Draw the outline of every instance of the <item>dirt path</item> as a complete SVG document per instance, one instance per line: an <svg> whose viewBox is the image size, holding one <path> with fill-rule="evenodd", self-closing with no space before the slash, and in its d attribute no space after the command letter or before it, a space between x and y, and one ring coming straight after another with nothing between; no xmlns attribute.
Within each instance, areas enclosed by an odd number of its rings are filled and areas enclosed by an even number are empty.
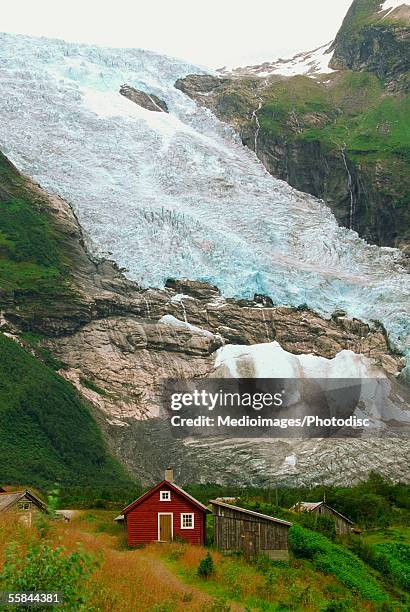
<svg viewBox="0 0 410 612"><path fill-rule="evenodd" d="M96 585L107 592L109 597L104 605L107 612L150 612L154 610L169 612L187 611L192 612L212 612L213 605L220 601L196 584L189 584L170 567L164 559L164 548L155 545L133 550L122 548L121 539L117 536L94 531L95 527L86 523L80 517L60 526L65 533L64 541L69 538L75 548L80 542L86 551L102 557L103 561L93 578ZM244 612L245 608L235 602L226 602L230 607L230 612Z"/></svg>
<svg viewBox="0 0 410 612"><path fill-rule="evenodd" d="M163 580L172 585L177 589L183 588L189 594L200 599L205 595L208 599L208 603L211 604L214 600L214 598L198 587L193 585L186 584L181 577L172 572L172 570L165 564L163 560L158 560L157 556L153 556L150 549L141 553L139 558L144 560L148 567L150 567L152 572L157 576L159 580ZM246 609L236 602L227 602L230 607L230 612L242 612ZM188 605L186 609L192 609Z"/></svg>

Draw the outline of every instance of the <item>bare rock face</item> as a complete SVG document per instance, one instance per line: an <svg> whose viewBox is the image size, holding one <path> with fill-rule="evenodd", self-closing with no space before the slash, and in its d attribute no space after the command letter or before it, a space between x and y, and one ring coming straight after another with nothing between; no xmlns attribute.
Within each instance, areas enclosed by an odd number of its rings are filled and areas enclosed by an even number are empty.
<svg viewBox="0 0 410 612"><path fill-rule="evenodd" d="M158 112L164 112L168 113L168 108L166 102L162 100L153 94L149 94L140 90L134 88L125 84L120 87L119 93L133 102L146 109L151 111Z"/></svg>
<svg viewBox="0 0 410 612"><path fill-rule="evenodd" d="M93 260L87 252L81 230L69 206L62 199L48 196L36 185L27 180L27 189L37 193L64 242L70 257L71 293L51 303L30 302L26 296L9 295L2 303L0 330L17 335L23 330L43 335L42 346L64 365L58 372L73 384L92 405L113 452L136 477L147 483L157 480L164 465L171 459L178 472L180 482L235 482L239 484L265 484L273 477L292 483L345 482L362 477L372 469L406 479L405 468L409 449L406 441L394 439L373 440L264 440L180 440L173 438L166 421L161 416L162 379L167 378L196 378L210 376L215 372L216 351L227 344L251 345L277 341L286 351L296 354L309 353L331 359L344 348L365 355L377 366L394 375L403 367L402 359L391 352L383 328L348 319L342 311L327 320L309 310L274 306L268 297L256 295L253 300L225 299L216 287L202 282L183 279L169 279L163 289L141 289L136 283L129 281L112 262ZM290 454L298 454L297 468L285 460Z"/></svg>

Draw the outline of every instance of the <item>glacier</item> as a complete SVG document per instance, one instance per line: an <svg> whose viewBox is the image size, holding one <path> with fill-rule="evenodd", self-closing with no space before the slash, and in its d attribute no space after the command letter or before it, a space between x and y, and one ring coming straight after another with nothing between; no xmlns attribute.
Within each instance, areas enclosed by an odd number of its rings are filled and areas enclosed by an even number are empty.
<svg viewBox="0 0 410 612"><path fill-rule="evenodd" d="M354 232L339 226L326 204L270 176L253 153L244 147L233 131L174 87L175 79L190 73L205 73L205 69L142 49L115 49L0 33L0 148L19 168L50 192L67 200L75 210L93 253L115 260L141 287L162 286L168 277L204 280L217 285L226 297L249 297L258 292L270 296L276 304L306 305L327 317L336 309L343 309L349 316L368 321L379 320L384 324L394 347L409 352L410 283L400 251L369 245ZM149 112L119 94L119 87L125 83L166 100L170 113Z"/></svg>

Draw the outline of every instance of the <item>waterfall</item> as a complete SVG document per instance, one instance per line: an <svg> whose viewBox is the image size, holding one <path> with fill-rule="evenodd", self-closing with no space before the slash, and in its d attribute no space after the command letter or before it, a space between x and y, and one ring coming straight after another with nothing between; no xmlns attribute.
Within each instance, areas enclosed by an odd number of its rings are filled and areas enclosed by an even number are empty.
<svg viewBox="0 0 410 612"><path fill-rule="evenodd" d="M254 136L254 150L256 157L258 153L258 140L260 129L260 124L259 119L257 115L258 111L262 108L263 102L261 99L257 108L252 113L252 121L255 120L256 126L256 128Z"/></svg>
<svg viewBox="0 0 410 612"><path fill-rule="evenodd" d="M350 196L350 204L349 225L349 229L353 229L355 210L355 202L353 190L353 183L352 178L347 162L345 154L345 149L342 149L341 152L342 157L347 175L347 179L349 192Z"/></svg>

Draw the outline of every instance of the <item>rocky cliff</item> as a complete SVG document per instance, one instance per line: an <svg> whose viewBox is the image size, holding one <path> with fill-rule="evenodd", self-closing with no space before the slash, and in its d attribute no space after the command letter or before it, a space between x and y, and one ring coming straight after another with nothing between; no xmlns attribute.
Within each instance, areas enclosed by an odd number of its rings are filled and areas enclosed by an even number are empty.
<svg viewBox="0 0 410 612"><path fill-rule="evenodd" d="M211 481L262 484L273 474L295 482L329 481L343 482L373 469L404 478L408 446L405 440L393 439L322 441L268 440L255 444L255 440L190 440L182 441L174 438L161 414L161 378L200 377L218 373L216 362L217 349L228 343L246 345L276 341L291 354L310 353L330 359L344 348L367 356L373 365L393 375L400 371L404 361L390 350L383 329L376 325L372 328L358 320L350 320L340 311L327 321L309 310L275 307L267 297L257 295L250 301L223 298L216 287L200 282L170 279L164 289L143 290L128 280L111 262L92 259L85 248L82 232L69 206L61 199L49 196L21 174L2 156L2 212L7 213L16 198L27 205L24 214L14 212L14 228L3 226L0 308L0 331L19 341L39 360L52 360L60 375L73 385L92 408L104 432L112 452L132 474L146 482L155 481L171 456L182 481ZM29 252L25 251L19 237L31 212L31 229L37 241ZM17 416L14 429L16 439L26 434ZM286 464L286 457L294 452L298 454L298 467ZM50 241L45 251L40 248L46 239ZM17 262L13 277L9 271Z"/></svg>
<svg viewBox="0 0 410 612"><path fill-rule="evenodd" d="M377 0L355 0L351 6L336 37L332 47L334 54L329 66L336 69L345 69L364 70L374 72L385 84L387 89L408 92L410 85L410 5L404 2L392 10L388 3Z"/></svg>
<svg viewBox="0 0 410 612"><path fill-rule="evenodd" d="M386 10L378 13L381 3L368 0L355 0L332 46L323 53L300 54L289 62L280 61L231 71L223 70L220 77L192 75L177 81L176 86L237 130L244 144L254 151L270 173L300 190L324 199L331 208L340 224L355 230L370 243L401 248L408 252L410 241L410 221L409 212L410 176L408 159L410 112L407 90L409 63L408 5L387 14ZM282 76L297 70L301 65L305 74ZM317 67L324 57L331 67Z"/></svg>

